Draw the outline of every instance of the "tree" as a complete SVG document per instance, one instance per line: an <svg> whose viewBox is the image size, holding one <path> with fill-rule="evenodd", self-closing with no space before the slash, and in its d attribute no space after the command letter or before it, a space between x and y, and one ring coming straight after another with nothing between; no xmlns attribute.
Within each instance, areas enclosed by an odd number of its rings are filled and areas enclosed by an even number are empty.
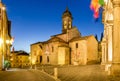
<svg viewBox="0 0 120 81"><path fill-rule="evenodd" d="M98 42L98 38L96 34L95 37Z"/></svg>

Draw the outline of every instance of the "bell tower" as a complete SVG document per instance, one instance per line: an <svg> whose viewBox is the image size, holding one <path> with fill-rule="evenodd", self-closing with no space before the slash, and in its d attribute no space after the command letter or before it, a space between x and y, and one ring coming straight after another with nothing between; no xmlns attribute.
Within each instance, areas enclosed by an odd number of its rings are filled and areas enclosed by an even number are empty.
<svg viewBox="0 0 120 81"><path fill-rule="evenodd" d="M62 33L67 33L67 29L68 30L72 28L72 18L73 20L72 15L71 13L68 9L67 7L62 16L62 27L63 25L62 29Z"/></svg>

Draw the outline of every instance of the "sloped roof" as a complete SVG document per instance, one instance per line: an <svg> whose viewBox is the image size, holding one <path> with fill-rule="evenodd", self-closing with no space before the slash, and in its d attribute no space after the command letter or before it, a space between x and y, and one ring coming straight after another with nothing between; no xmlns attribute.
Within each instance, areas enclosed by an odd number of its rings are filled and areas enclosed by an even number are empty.
<svg viewBox="0 0 120 81"><path fill-rule="evenodd" d="M50 37L53 37L65 34L67 33L62 33L60 34L53 35Z"/></svg>
<svg viewBox="0 0 120 81"><path fill-rule="evenodd" d="M18 51L20 52L16 55L22 55L29 56L29 54L27 52L23 51Z"/></svg>
<svg viewBox="0 0 120 81"><path fill-rule="evenodd" d="M37 42L30 45L40 44L38 43L44 43L42 42Z"/></svg>
<svg viewBox="0 0 120 81"><path fill-rule="evenodd" d="M62 18L66 17L67 16L71 17L72 19L72 15L68 8L68 6L65 11L63 13Z"/></svg>
<svg viewBox="0 0 120 81"><path fill-rule="evenodd" d="M29 56L29 54L24 52L25 53L19 53L16 55L20 55Z"/></svg>
<svg viewBox="0 0 120 81"><path fill-rule="evenodd" d="M11 53L19 53L19 51L11 51Z"/></svg>
<svg viewBox="0 0 120 81"><path fill-rule="evenodd" d="M61 42L68 43L66 42L62 39L56 36L54 36L49 39L49 40L41 42L37 42L30 45L41 44L45 44L51 42L59 42L57 41Z"/></svg>
<svg viewBox="0 0 120 81"><path fill-rule="evenodd" d="M54 35L50 36L53 37L66 34L68 33L61 33L59 34ZM77 29L78 30L76 26L74 26L70 29L68 30L70 31L74 29Z"/></svg>
<svg viewBox="0 0 120 81"><path fill-rule="evenodd" d="M81 40L86 40L94 35L90 35L88 36L80 37L76 37L70 40L69 42L71 42Z"/></svg>
<svg viewBox="0 0 120 81"><path fill-rule="evenodd" d="M21 50L19 51L13 51L15 52L12 51L11 53L15 53L17 55L28 55L28 56L30 55L26 52Z"/></svg>
<svg viewBox="0 0 120 81"><path fill-rule="evenodd" d="M64 42L66 43L64 40L58 37L55 36L51 38L46 42L57 42L55 41Z"/></svg>
<svg viewBox="0 0 120 81"><path fill-rule="evenodd" d="M45 44L49 41L44 41L42 42L37 42L30 45L42 44ZM49 40L50 40L50 39L49 38Z"/></svg>

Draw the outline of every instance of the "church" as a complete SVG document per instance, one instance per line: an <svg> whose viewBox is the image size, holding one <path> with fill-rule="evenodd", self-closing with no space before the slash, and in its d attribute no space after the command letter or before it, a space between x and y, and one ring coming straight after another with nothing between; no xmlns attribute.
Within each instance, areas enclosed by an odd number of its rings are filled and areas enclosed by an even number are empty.
<svg viewBox="0 0 120 81"><path fill-rule="evenodd" d="M43 64L60 65L70 65L68 64L77 65L84 65L88 64L95 63L98 61L98 42L94 36L94 35L85 36L81 36L81 34L77 28L78 27L73 26L72 23L73 18L71 13L67 7L66 9L63 13L62 18L62 33L55 35L51 36L51 38L49 40L41 42L37 42L30 45L31 61L32 64Z"/></svg>

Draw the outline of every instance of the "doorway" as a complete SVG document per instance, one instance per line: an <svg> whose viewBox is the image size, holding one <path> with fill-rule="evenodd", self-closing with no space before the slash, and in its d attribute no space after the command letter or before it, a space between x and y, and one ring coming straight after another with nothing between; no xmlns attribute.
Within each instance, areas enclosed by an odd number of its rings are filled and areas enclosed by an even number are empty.
<svg viewBox="0 0 120 81"><path fill-rule="evenodd" d="M40 63L42 63L42 56L40 56Z"/></svg>
<svg viewBox="0 0 120 81"><path fill-rule="evenodd" d="M47 56L47 63L49 63L49 56Z"/></svg>

